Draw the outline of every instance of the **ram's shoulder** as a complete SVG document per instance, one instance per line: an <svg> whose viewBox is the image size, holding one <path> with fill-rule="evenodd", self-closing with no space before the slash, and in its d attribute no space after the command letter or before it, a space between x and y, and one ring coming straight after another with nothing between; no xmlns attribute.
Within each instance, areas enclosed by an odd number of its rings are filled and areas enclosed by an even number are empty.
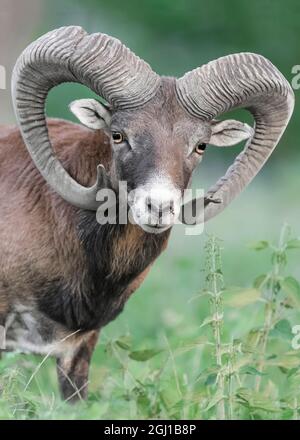
<svg viewBox="0 0 300 440"><path fill-rule="evenodd" d="M58 158L68 172L80 183L86 186L94 183L96 176L96 168L99 163L103 164L105 168L109 168L111 163L111 148L109 139L102 130L92 130L78 124L64 120L54 119L48 119L49 137L54 150Z"/></svg>
<svg viewBox="0 0 300 440"><path fill-rule="evenodd" d="M87 185L95 179L96 168L97 164L101 163L106 167L110 167L111 157L111 149L109 140L105 133L101 130L91 130L81 125L65 120L48 118L47 123L51 144L58 158L66 169L83 184ZM8 172L12 174L15 170L19 174L21 169L28 167L32 167L33 163L26 148L19 128L15 126L0 125L0 169L2 177Z"/></svg>
<svg viewBox="0 0 300 440"><path fill-rule="evenodd" d="M109 139L102 130L91 130L79 124L60 119L48 119L47 121L50 139L54 149L59 157L65 153L68 155L76 154L78 158L90 157L88 156L103 158L102 156L109 157L110 145Z"/></svg>
<svg viewBox="0 0 300 440"><path fill-rule="evenodd" d="M63 119L47 118L47 123L50 139L53 142L59 143L62 140L64 145L71 143L77 142L99 142L99 140L105 140L106 137L103 131L97 130L91 130L79 124L69 121Z"/></svg>
<svg viewBox="0 0 300 440"><path fill-rule="evenodd" d="M47 125L51 142L52 142L58 146L65 146L70 144L74 144L74 142L86 142L93 143L106 142L106 135L101 130L95 131L91 130L81 125L63 119L47 118ZM15 144L23 143L21 133L17 125L6 125L0 124L0 143L5 144Z"/></svg>

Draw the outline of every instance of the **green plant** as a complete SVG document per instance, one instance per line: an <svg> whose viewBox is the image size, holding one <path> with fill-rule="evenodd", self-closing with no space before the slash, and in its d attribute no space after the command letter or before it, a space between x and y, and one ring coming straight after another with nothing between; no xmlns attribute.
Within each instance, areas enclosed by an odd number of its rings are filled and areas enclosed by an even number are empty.
<svg viewBox="0 0 300 440"><path fill-rule="evenodd" d="M298 350L292 349L292 326L300 324L300 285L290 269L292 260L300 249L300 240L291 236L290 228L284 224L277 244L263 240L250 245L258 254L252 257L257 267L257 257L261 258L268 270L255 278L253 283L249 282L248 271L244 274L248 280L246 287L233 286L226 282L222 259L224 253L230 254L222 241L210 235L205 244L204 280L199 281L205 288L188 303L189 310L183 312L181 317L171 317L172 328L165 325L163 332L151 333L148 338L142 337L138 343L129 333L116 337L116 329L112 330L113 338L105 329L93 363L89 400L73 407L61 401L56 386L54 363L52 359L8 353L0 361L0 418L37 419L95 419L100 418L147 419L151 418L176 419L299 419L300 409L300 359ZM180 259L177 264L181 274L195 272L195 260ZM162 294L168 295L168 304L172 305L170 299L178 291L178 285L174 281L173 292L165 292L165 287L161 288ZM158 290L163 281L159 278L157 285ZM137 317L132 313L131 321ZM233 262L239 257L235 254Z"/></svg>
<svg viewBox="0 0 300 440"><path fill-rule="evenodd" d="M289 318L300 305L300 284L294 277L285 275L289 252L300 248L300 239L292 238L289 226L285 224L282 228L278 243L274 245L265 240L254 243L251 247L257 251L267 250L271 251L271 267L269 272L256 278L251 288L225 287L222 269L220 241L213 236L209 237L206 246L206 285L200 296L208 296L211 307L211 316L205 319L201 327L209 325L212 329L215 365L207 370L206 374L201 374L202 381L211 388L212 392L205 410L215 410L213 418L226 419L242 417L261 418L265 413L284 416L285 412L292 411L294 420L298 418L300 389L291 385L299 382L300 357L291 349L292 331ZM239 338L226 340L223 336L225 313L224 308L243 308L252 305L255 309L255 313L262 316L262 323ZM275 382L268 380L268 372L275 367L286 377L277 379L287 383L288 392L280 397L280 390ZM280 350L276 353L272 352L272 343L280 339Z"/></svg>

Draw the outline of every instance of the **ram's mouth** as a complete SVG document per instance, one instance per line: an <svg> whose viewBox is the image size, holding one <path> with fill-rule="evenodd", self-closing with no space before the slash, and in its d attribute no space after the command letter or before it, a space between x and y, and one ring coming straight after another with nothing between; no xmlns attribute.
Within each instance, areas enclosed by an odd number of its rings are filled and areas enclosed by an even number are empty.
<svg viewBox="0 0 300 440"><path fill-rule="evenodd" d="M164 232L171 228L174 225L172 224L165 225L161 224L154 225L146 224L139 224L139 225L144 231L155 234L163 233Z"/></svg>

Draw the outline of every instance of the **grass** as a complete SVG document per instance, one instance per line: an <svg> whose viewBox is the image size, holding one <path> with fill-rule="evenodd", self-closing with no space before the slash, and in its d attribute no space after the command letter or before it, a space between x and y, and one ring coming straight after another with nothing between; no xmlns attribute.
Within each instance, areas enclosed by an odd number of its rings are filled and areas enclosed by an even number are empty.
<svg viewBox="0 0 300 440"><path fill-rule="evenodd" d="M104 418L121 419L152 418L187 419L300 419L300 353L292 349L292 327L300 323L300 286L298 280L288 272L290 263L300 251L300 240L292 236L288 226L284 224L277 244L264 240L252 243L246 251L257 261L264 255L264 261L269 262L263 273L259 271L250 284L248 279L242 287L228 283L223 265L226 248L223 242L211 235L207 236L204 247L205 257L202 262L174 254L172 264L174 277L172 290L168 285L168 279L164 276L168 259L158 266L154 277L147 282L144 289L145 301L139 293L131 306L133 310L124 313L121 318L103 330L93 361L90 382L90 394L87 402L83 402L74 407L61 401L58 393L53 359L26 356L16 353L7 353L0 362L0 419L95 419ZM159 316L155 323L147 319L147 303L153 301L153 293L157 290L164 294L159 305L159 297L155 297L155 309ZM196 289L183 297L181 305L178 295L184 294L185 287L195 283Z"/></svg>
<svg viewBox="0 0 300 440"><path fill-rule="evenodd" d="M273 170L268 176L268 166L265 171L267 184L259 176L240 198L207 226L206 233L198 237L184 235L182 226L174 229L167 251L162 254L139 290L130 299L121 315L102 330L91 367L89 400L73 407L61 401L58 392L54 359L11 353L5 354L0 362L0 419L134 419L138 418L201 419L230 418L299 419L300 361L299 350L292 349L292 328L300 323L299 256L298 241L285 226L281 231L282 219L287 218L295 234L299 234L300 207L298 203L299 180L296 162L288 166L289 173ZM203 167L202 178L209 185L223 170Z"/></svg>

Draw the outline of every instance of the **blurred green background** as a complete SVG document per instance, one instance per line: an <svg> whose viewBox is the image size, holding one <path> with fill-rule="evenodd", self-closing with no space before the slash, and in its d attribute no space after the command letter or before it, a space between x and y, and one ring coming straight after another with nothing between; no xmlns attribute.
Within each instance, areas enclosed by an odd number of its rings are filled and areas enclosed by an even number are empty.
<svg viewBox="0 0 300 440"><path fill-rule="evenodd" d="M75 24L83 26L88 32L103 32L119 38L138 55L146 60L160 74L181 76L184 72L223 55L244 51L257 52L269 58L291 82L292 78L291 68L300 63L299 41L300 9L299 0L255 0L249 1L233 0L226 2L211 0L129 0L125 2L120 0L53 0L49 1L31 0L24 2L1 0L0 23L0 63L6 66L9 73L17 56L26 45L41 34L60 26ZM230 285L251 285L255 276L265 272L269 264L269 257L262 253L254 253L247 249L247 244L258 239L272 240L277 237L282 223L286 221L291 225L295 235L300 235L299 219L300 215L299 191L300 187L299 160L299 122L300 110L298 104L300 91L295 90L296 100L295 112L286 132L275 152L257 178L229 208L206 226L205 232L214 233L223 240L224 271L226 282ZM138 347L156 346L162 343L164 333L171 342L195 334L207 311L188 301L203 286L203 246L205 234L198 236L186 236L183 226L175 226L169 247L156 263L142 287L130 300L121 316L103 330L103 341L129 331ZM207 188L222 174L240 149L242 145L223 151L208 148L207 153L195 178L194 186ZM48 115L73 119L67 108L71 100L90 96L89 90L77 85L64 85L51 92L48 103ZM93 362L92 387L97 388L103 372L109 365L100 346ZM237 334L251 328L256 317L244 312L232 316L232 331ZM8 90L0 93L3 104L0 109L1 123L14 121ZM289 264L289 273L299 278L300 273L299 254L295 253ZM241 110L233 116L249 121L249 116Z"/></svg>

